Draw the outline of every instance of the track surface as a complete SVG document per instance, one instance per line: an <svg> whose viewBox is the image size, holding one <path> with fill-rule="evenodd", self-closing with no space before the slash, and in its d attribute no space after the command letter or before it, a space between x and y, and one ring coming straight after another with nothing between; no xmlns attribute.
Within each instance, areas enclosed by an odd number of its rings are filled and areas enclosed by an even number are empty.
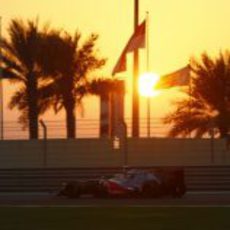
<svg viewBox="0 0 230 230"><path fill-rule="evenodd" d="M179 199L166 198L152 199L96 199L88 197L84 197L79 199L69 199L62 197L58 197L54 194L42 193L0 193L0 206L62 206L85 207L107 207L138 206L144 206L148 207L159 206L225 206L230 207L230 191L228 192L188 192L183 198Z"/></svg>

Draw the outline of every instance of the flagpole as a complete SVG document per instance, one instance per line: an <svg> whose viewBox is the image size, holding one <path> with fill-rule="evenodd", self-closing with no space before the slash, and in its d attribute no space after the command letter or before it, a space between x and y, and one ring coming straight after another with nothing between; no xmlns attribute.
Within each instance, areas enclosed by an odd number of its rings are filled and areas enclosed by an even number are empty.
<svg viewBox="0 0 230 230"><path fill-rule="evenodd" d="M134 51L133 66L133 80L132 87L133 91L132 96L132 137L139 137L139 101L138 86L139 68L139 60L138 49L135 49ZM138 26L139 10L139 0L134 0L134 34Z"/></svg>
<svg viewBox="0 0 230 230"><path fill-rule="evenodd" d="M192 92L191 80L191 76L189 79L189 115L191 119L192 115L192 112L191 114L192 107L191 102L192 104L192 94L191 96ZM192 138L192 134L193 133L189 132L189 138Z"/></svg>
<svg viewBox="0 0 230 230"><path fill-rule="evenodd" d="M146 11L146 69L149 73L149 68L150 70L149 65L149 13L150 12Z"/></svg>
<svg viewBox="0 0 230 230"><path fill-rule="evenodd" d="M147 10L146 15L146 70L148 74L150 70L149 65L149 13ZM151 99L149 95L147 98L147 137L149 138L151 135Z"/></svg>
<svg viewBox="0 0 230 230"><path fill-rule="evenodd" d="M1 65L2 67L2 18L0 15L0 120L1 118L0 122L1 128L0 132L1 140L5 139L4 138L4 118L3 103L4 99L3 101L3 73Z"/></svg>

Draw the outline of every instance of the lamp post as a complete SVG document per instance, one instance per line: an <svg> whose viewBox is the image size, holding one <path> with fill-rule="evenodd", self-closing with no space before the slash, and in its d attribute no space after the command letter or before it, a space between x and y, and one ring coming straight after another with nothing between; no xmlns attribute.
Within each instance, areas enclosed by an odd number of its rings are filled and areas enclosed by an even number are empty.
<svg viewBox="0 0 230 230"><path fill-rule="evenodd" d="M2 19L0 15L0 120L1 118L0 123L1 128L0 133L1 140L5 139L4 138L4 119L3 102L3 78L2 61Z"/></svg>
<svg viewBox="0 0 230 230"><path fill-rule="evenodd" d="M139 137L139 104L138 85L139 67L139 60L138 49L136 49L134 50L133 69L133 83L132 104L132 137ZM139 10L139 0L134 0L134 32L138 26Z"/></svg>
<svg viewBox="0 0 230 230"><path fill-rule="evenodd" d="M146 15L146 29L147 27L146 32L146 69L148 73L150 71L149 64L149 13L147 10ZM151 102L150 100L150 96L148 96L147 99L147 136L148 138L151 137L151 119L150 121L151 117L151 113L150 102Z"/></svg>

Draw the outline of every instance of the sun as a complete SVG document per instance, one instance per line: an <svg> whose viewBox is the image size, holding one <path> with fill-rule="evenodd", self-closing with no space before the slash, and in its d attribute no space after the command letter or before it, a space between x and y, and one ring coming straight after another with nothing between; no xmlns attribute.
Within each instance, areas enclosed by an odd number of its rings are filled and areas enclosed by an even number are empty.
<svg viewBox="0 0 230 230"><path fill-rule="evenodd" d="M155 90L154 91L154 86L156 85L160 78L160 76L158 74L154 73L143 73L139 78L138 86L140 95L146 97L151 97L155 96L159 94L159 91Z"/></svg>

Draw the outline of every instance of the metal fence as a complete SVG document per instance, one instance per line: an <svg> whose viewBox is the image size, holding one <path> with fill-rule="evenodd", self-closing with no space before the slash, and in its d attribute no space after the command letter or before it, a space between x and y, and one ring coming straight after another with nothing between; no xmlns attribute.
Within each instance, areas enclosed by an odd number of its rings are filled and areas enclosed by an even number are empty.
<svg viewBox="0 0 230 230"><path fill-rule="evenodd" d="M100 123L99 119L85 119L77 119L76 124L76 133L78 138L98 138L99 136ZM4 139L8 140L15 139L28 139L29 135L28 134L28 128L23 128L21 124L16 121L12 121L6 120L4 123ZM60 138L66 138L66 125L64 120L44 120L47 127L47 136L49 139ZM166 137L170 126L162 123L162 118L152 118L150 121L150 137ZM140 118L140 137L147 137L147 118ZM131 128L132 122L131 118L126 118L125 120L127 124L127 132L128 136L131 136ZM39 137L42 138L43 136L43 131L41 126L39 126Z"/></svg>

